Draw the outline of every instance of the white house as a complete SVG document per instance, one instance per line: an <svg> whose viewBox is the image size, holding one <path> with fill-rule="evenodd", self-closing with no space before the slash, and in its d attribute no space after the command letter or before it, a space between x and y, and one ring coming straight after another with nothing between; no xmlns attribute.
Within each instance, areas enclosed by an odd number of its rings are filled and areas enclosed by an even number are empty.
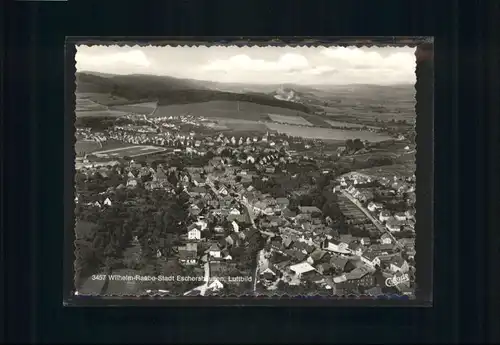
<svg viewBox="0 0 500 345"><path fill-rule="evenodd" d="M390 263L389 269L393 272L395 273L397 272L401 272L403 273L408 272L409 268L407 261L402 258L398 256L394 258L393 259Z"/></svg>
<svg viewBox="0 0 500 345"><path fill-rule="evenodd" d="M196 228L194 228L188 231L188 239L191 240L200 240L201 238L201 231Z"/></svg>
<svg viewBox="0 0 500 345"><path fill-rule="evenodd" d="M111 206L111 204L112 204L110 199L108 198L106 198L104 202L104 205Z"/></svg>
<svg viewBox="0 0 500 345"><path fill-rule="evenodd" d="M393 218L392 218L387 221L386 226L387 229L392 232L397 232L401 231L401 227L405 224L404 223Z"/></svg>
<svg viewBox="0 0 500 345"><path fill-rule="evenodd" d="M407 217L405 213L399 213L395 214L395 219L399 221L403 221L407 220Z"/></svg>
<svg viewBox="0 0 500 345"><path fill-rule="evenodd" d="M208 250L208 254L213 257L216 258L221 258L221 251L217 243L215 243L211 245L211 246Z"/></svg>
<svg viewBox="0 0 500 345"><path fill-rule="evenodd" d="M232 208L230 212L230 215L240 215L241 213L238 209L234 208Z"/></svg>
<svg viewBox="0 0 500 345"><path fill-rule="evenodd" d="M379 265L380 265L380 259L377 254L376 254L372 252L367 252L361 257L362 261L369 265L373 267Z"/></svg>
<svg viewBox="0 0 500 345"><path fill-rule="evenodd" d="M367 207L370 212L374 212L376 209L375 204L372 202L370 202Z"/></svg>
<svg viewBox="0 0 500 345"><path fill-rule="evenodd" d="M313 271L316 269L308 263L307 262L303 262L298 264L290 266L289 269L293 272L299 277L303 274L309 272Z"/></svg>
<svg viewBox="0 0 500 345"><path fill-rule="evenodd" d="M380 238L381 245L382 244L390 244L392 243L392 239L391 236L386 233L384 233Z"/></svg>
<svg viewBox="0 0 500 345"><path fill-rule="evenodd" d="M137 185L137 180L133 179L131 179L127 181L127 186L130 187L136 187Z"/></svg>
<svg viewBox="0 0 500 345"><path fill-rule="evenodd" d="M391 218L391 214L387 211L382 211L379 215L379 220L382 222L384 222L390 219Z"/></svg>
<svg viewBox="0 0 500 345"><path fill-rule="evenodd" d="M201 231L203 231L208 228L208 225L206 221L199 219L201 220L198 220L195 224L199 227Z"/></svg>
<svg viewBox="0 0 500 345"><path fill-rule="evenodd" d="M328 243L325 249L331 251L333 251L339 253L346 254L350 253L348 246L348 244L342 242L338 243L328 242Z"/></svg>
<svg viewBox="0 0 500 345"><path fill-rule="evenodd" d="M414 209L410 209L410 210L405 211L405 216L406 214L407 219L413 219L415 215L415 211Z"/></svg>
<svg viewBox="0 0 500 345"><path fill-rule="evenodd" d="M360 243L365 246L367 246L371 244L371 241L369 237L363 237L362 239L361 237Z"/></svg>

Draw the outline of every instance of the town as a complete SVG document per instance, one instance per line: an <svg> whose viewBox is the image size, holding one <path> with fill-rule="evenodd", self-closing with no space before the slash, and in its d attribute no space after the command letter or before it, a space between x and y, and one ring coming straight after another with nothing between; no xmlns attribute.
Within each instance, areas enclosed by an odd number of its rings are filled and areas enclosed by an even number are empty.
<svg viewBox="0 0 500 345"><path fill-rule="evenodd" d="M150 118L142 115L130 115L118 118L108 125L96 125L83 119L76 132L77 141L97 145L98 149L87 150L85 145L76 147L75 201L76 233L75 283L78 294L156 294L172 296L313 295L339 296L395 294L415 296L415 170L384 169L394 161L386 157L377 158L377 148L384 144L350 140L339 142L293 137L276 132L230 131L218 130L211 121L187 115ZM414 146L404 133L396 133L395 138L385 144L398 146L403 155L414 152ZM119 277L175 277L171 279L109 279Z"/></svg>

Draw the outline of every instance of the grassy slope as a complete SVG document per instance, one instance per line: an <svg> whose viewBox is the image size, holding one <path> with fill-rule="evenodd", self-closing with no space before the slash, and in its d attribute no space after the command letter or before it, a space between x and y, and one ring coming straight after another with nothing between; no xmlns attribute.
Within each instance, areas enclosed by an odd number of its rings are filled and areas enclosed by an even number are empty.
<svg viewBox="0 0 500 345"><path fill-rule="evenodd" d="M236 107L236 100L243 104L255 104L255 107L250 106L242 110L245 115L254 120L265 120L265 113L274 113L282 115L299 115L315 126L330 127L326 120L358 123L377 126L375 118L381 121L405 120L411 123L415 120L414 99L415 90L412 85L379 86L373 85L323 86L308 86L286 85L286 89L293 89L304 104L289 102L275 99L273 95L279 85L262 85L224 84L211 82L179 79L170 77L145 75L99 75L81 72L77 74L77 93L85 95L97 103L108 105L114 110L126 110L115 106L152 101L158 101L159 106L169 106L162 113L197 111L202 108L206 116L234 117L238 114L229 115ZM325 112L324 115L311 114L316 111ZM141 109L140 113L147 113L146 109ZM257 116L258 111L261 115Z"/></svg>
<svg viewBox="0 0 500 345"><path fill-rule="evenodd" d="M265 105L291 109L308 113L311 110L307 106L300 104L278 100L269 95L261 94L245 94L212 90L205 87L200 83L193 81L161 76L132 75L103 77L88 73L77 73L76 77L77 89L77 93L95 93L108 94L126 99L131 103L136 103L140 101L152 101L159 100L159 104L162 105L194 103L212 101L245 101Z"/></svg>

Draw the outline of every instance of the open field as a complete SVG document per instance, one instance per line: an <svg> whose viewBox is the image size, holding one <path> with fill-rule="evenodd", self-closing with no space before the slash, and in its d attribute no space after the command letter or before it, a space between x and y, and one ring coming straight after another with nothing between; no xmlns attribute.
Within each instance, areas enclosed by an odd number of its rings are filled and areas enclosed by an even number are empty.
<svg viewBox="0 0 500 345"><path fill-rule="evenodd" d="M285 123L294 125L298 125L311 126L313 125L302 117L298 116L285 116L277 114L270 114L272 113L268 114L268 115L271 120L272 121L280 123Z"/></svg>
<svg viewBox="0 0 500 345"><path fill-rule="evenodd" d="M133 146L133 144L128 143L121 141L113 139L111 139L102 143L102 150L108 150L120 148Z"/></svg>
<svg viewBox="0 0 500 345"><path fill-rule="evenodd" d="M374 152L370 152L362 154L357 154L346 156L344 156L340 158L340 162L343 162L348 161L354 158L356 161L361 162L367 161L370 159L378 159L387 158L395 160L400 156L396 153L388 151L376 151Z"/></svg>
<svg viewBox="0 0 500 345"><path fill-rule="evenodd" d="M118 117L123 116L129 114L127 113L122 111L112 110L100 110L98 111L76 111L76 117Z"/></svg>
<svg viewBox="0 0 500 345"><path fill-rule="evenodd" d="M400 154L396 161L401 164L411 164L415 162L416 160L416 156L415 151L414 149L407 152Z"/></svg>
<svg viewBox="0 0 500 345"><path fill-rule="evenodd" d="M127 105L123 105L111 106L110 109L120 111L131 113L135 113L147 115L152 114L155 110L157 106L157 102L147 102L143 103L133 104Z"/></svg>
<svg viewBox="0 0 500 345"><path fill-rule="evenodd" d="M201 116L209 118L216 117L242 119L259 121L260 120L269 120L268 113L286 116L295 116L308 115L305 113L295 110L264 105L248 102L226 101L211 101L207 102L185 104L165 105L160 105L154 115L156 117L173 116L177 116L189 113L195 116ZM239 112L238 110L239 103Z"/></svg>
<svg viewBox="0 0 500 345"><path fill-rule="evenodd" d="M218 125L222 126L226 129L237 131L241 130L248 131L254 131L265 132L269 130L265 123L257 121L246 120L242 119L237 119L219 118L215 117L210 119L216 121Z"/></svg>
<svg viewBox="0 0 500 345"><path fill-rule="evenodd" d="M104 105L117 105L126 104L130 103L130 101L124 98L114 96L108 93L86 92L77 92L76 95L77 99L87 99L99 104Z"/></svg>
<svg viewBox="0 0 500 345"><path fill-rule="evenodd" d="M163 152L167 150L166 148L144 145L137 145L135 146L130 146L100 151L95 152L92 154L99 158L119 158L127 156L130 157L137 157L152 154Z"/></svg>
<svg viewBox="0 0 500 345"><path fill-rule="evenodd" d="M100 104L96 103L89 99L85 98L77 98L75 102L75 109L77 112L82 111L94 111L105 110L108 108L107 107Z"/></svg>
<svg viewBox="0 0 500 345"><path fill-rule="evenodd" d="M226 130L231 128L221 123L211 122L205 122L204 125L205 126L214 130Z"/></svg>
<svg viewBox="0 0 500 345"><path fill-rule="evenodd" d="M101 146L98 142L94 141L86 140L77 140L75 144L75 152L77 156L84 156L84 155L95 151L100 149L102 147Z"/></svg>
<svg viewBox="0 0 500 345"><path fill-rule="evenodd" d="M390 179L394 176L400 176L407 177L413 175L416 167L414 162L412 163L402 164L388 165L380 167L375 167L367 169L363 169L356 171L369 176L373 176L378 178L382 178L384 177Z"/></svg>
<svg viewBox="0 0 500 345"><path fill-rule="evenodd" d="M332 126L337 127L342 127L361 128L365 126L361 124L360 124L344 122L332 120L323 120ZM376 127L370 126L366 126L366 127L371 128L378 128Z"/></svg>
<svg viewBox="0 0 500 345"><path fill-rule="evenodd" d="M272 123L266 123L267 127L272 130L276 130L280 133L284 133L292 136L315 139L332 140L341 140L354 139L367 140L371 142L383 141L391 138L386 135L364 131L352 131L327 128L309 127L303 127Z"/></svg>
<svg viewBox="0 0 500 345"><path fill-rule="evenodd" d="M334 121L357 122L378 127L382 125L380 122L398 121L403 120L409 123L415 123L416 115L414 108L404 109L406 110L395 111L380 109L375 110L360 106L351 106L347 107L336 108L334 111L327 111L326 116Z"/></svg>

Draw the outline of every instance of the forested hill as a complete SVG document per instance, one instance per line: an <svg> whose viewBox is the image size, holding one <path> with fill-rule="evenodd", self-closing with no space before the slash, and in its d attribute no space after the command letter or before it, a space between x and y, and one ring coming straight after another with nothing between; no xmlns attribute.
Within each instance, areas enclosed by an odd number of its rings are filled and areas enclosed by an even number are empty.
<svg viewBox="0 0 500 345"><path fill-rule="evenodd" d="M85 72L76 73L77 92L88 93L104 93L130 100L159 100L159 104L179 104L194 103L210 101L242 101L271 106L291 109L308 113L312 111L305 105L276 99L270 95L253 93L235 93L215 90L211 90L201 83L194 80L179 79L171 77L143 75L113 75L101 76Z"/></svg>

